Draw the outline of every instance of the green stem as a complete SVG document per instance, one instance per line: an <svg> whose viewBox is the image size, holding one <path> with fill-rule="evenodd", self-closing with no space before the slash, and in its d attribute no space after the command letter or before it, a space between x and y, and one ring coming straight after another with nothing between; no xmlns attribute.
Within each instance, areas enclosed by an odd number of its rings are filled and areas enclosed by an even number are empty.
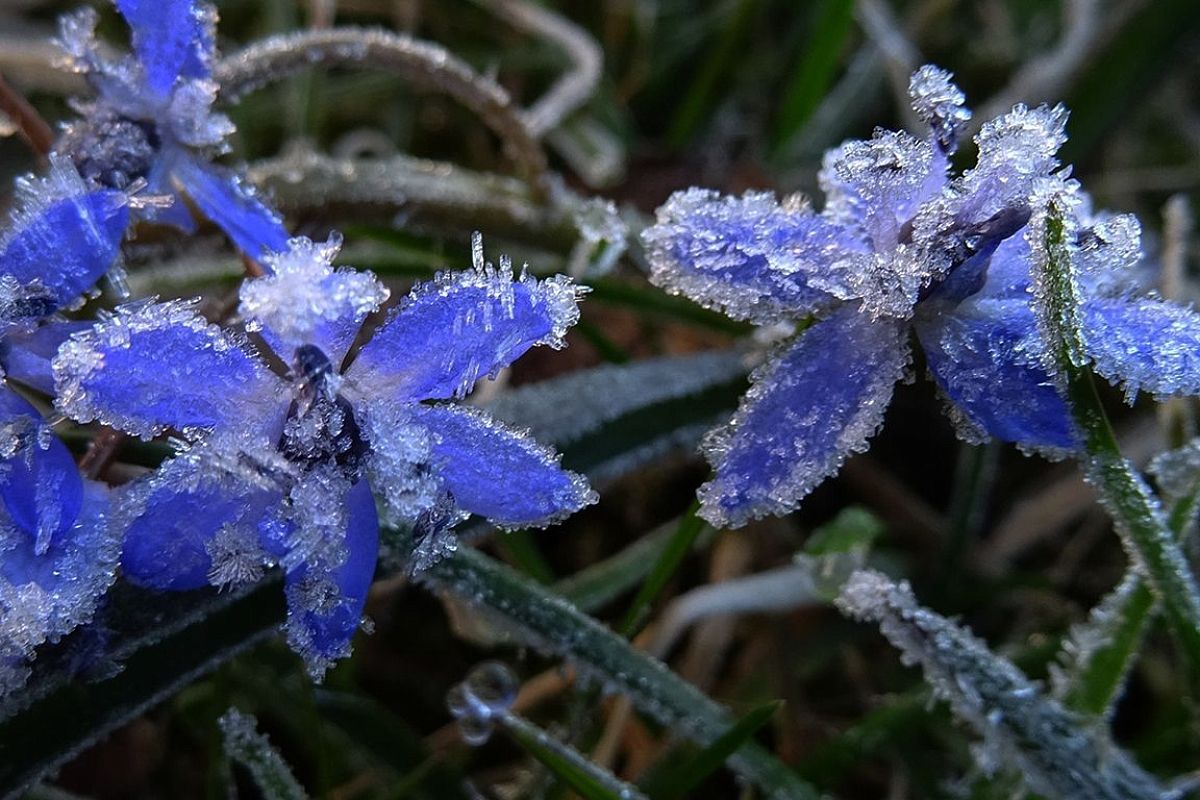
<svg viewBox="0 0 1200 800"><path fill-rule="evenodd" d="M674 733L706 745L723 735L735 721L727 710L663 665L560 597L477 551L464 547L419 576L420 581L465 600L481 612L499 617L530 645L570 659L583 675L628 696L637 707L672 729ZM745 743L729 760L730 767L763 790L767 797L817 800L819 793L766 750L754 743ZM402 535L392 530L388 536Z"/></svg>
<svg viewBox="0 0 1200 800"><path fill-rule="evenodd" d="M1113 518L1117 529L1149 588L1162 604L1164 617L1193 673L1200 674L1200 591L1186 559L1155 498L1121 453L1111 426L1101 404L1090 369L1072 366L1067 372L1069 399L1075 421L1083 436L1087 473Z"/></svg>

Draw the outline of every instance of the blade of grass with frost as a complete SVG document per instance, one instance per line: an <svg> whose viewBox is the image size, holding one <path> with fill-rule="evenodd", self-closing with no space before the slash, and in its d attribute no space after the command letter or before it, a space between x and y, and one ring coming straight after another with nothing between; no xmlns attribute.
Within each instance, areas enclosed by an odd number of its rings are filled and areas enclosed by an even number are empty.
<svg viewBox="0 0 1200 800"><path fill-rule="evenodd" d="M258 732L256 718L231 707L221 718L219 722L223 737L223 747L228 758L244 767L248 771L265 800L307 800L306 794L283 758L264 735Z"/></svg>
<svg viewBox="0 0 1200 800"><path fill-rule="evenodd" d="M718 738L735 722L727 710L653 658L637 650L625 640L560 598L479 552L463 548L419 575L418 580L433 590L449 592L509 629L516 638L542 651L569 659L583 675L629 697L640 710L672 729L673 733L707 745ZM768 798L817 800L819 793L764 749L753 743L746 743L729 760L730 768L759 787ZM407 538L401 531L387 531L384 538Z"/></svg>
<svg viewBox="0 0 1200 800"><path fill-rule="evenodd" d="M1130 569L1120 584L1097 604L1086 621L1073 629L1060 657L1062 667L1053 674L1056 694L1067 706L1083 713L1098 715L1110 713L1152 620L1159 610L1155 597L1143 576L1135 569ZM1183 447L1158 455L1149 467L1164 495L1174 502L1167 523L1181 546L1192 526L1200 501L1200 440L1194 440Z"/></svg>
<svg viewBox="0 0 1200 800"><path fill-rule="evenodd" d="M586 758L577 751L519 715L508 713L497 718L497 722L517 743L551 771L556 777L586 800L646 800L646 796L635 788Z"/></svg>
<svg viewBox="0 0 1200 800"><path fill-rule="evenodd" d="M863 569L849 579L836 603L842 611L853 618L878 624L883 634L900 651L905 662L921 666L927 682L958 716L984 737L982 770L988 774L998 765L1020 769L1030 790L1049 797L1076 800L1161 800L1169 795L1165 789L1112 742L1105 731L1048 698L1010 662L993 654L980 639L943 617L918 605L907 583L896 584L880 573Z"/></svg>
<svg viewBox="0 0 1200 800"><path fill-rule="evenodd" d="M1122 454L1099 397L1087 359L1080 324L1080 300L1072 254L1067 193L1051 192L1042 211L1036 212L1030 223L1031 243L1034 247L1035 302L1038 306L1038 325L1050 351L1051 365L1064 382L1065 394L1083 443L1083 459L1086 477L1096 488L1138 570L1143 573L1152 591L1162 601L1164 616L1193 674L1200 674L1200 591L1186 559L1169 527L1158 501Z"/></svg>
<svg viewBox="0 0 1200 800"><path fill-rule="evenodd" d="M1086 622L1073 628L1061 654L1062 667L1053 673L1056 696L1068 707L1083 714L1098 716L1110 714L1152 621L1159 610L1155 595L1142 575L1135 569L1130 569L1120 584L1093 608ZM1200 497L1194 495L1176 502L1167 523L1178 538L1182 539L1196 511Z"/></svg>

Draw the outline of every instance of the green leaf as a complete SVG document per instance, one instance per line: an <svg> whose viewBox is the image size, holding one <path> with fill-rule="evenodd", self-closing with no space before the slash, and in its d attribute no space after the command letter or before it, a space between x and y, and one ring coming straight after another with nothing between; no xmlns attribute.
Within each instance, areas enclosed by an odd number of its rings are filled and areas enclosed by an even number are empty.
<svg viewBox="0 0 1200 800"><path fill-rule="evenodd" d="M804 42L800 58L783 93L774 139L777 147L791 140L803 127L826 94L839 62L839 55L844 48L851 29L853 0L822 0L813 12L814 18L811 34Z"/></svg>
<svg viewBox="0 0 1200 800"><path fill-rule="evenodd" d="M645 618L651 605L661 592L707 526L697 515L699 503L695 501L684 515L675 531L660 552L648 577L639 591L618 628L622 635L629 638L635 634Z"/></svg>
<svg viewBox="0 0 1200 800"><path fill-rule="evenodd" d="M834 519L816 529L810 536L805 544L805 552L814 556L848 553L865 550L884 532L884 525L872 512L860 506L851 506L841 510Z"/></svg>
<svg viewBox="0 0 1200 800"><path fill-rule="evenodd" d="M656 800L677 800L684 797L724 764L728 758L765 726L783 705L783 701L775 701L764 705L750 712L704 749L689 758L682 759L661 772L656 773L652 784L645 787L647 793Z"/></svg>
<svg viewBox="0 0 1200 800"><path fill-rule="evenodd" d="M584 612L591 613L643 582L654 566L669 539L676 533L680 520L676 519L643 536L612 556L596 562L555 584L553 590ZM694 548L704 546L716 532L708 526L695 541Z"/></svg>
<svg viewBox="0 0 1200 800"><path fill-rule="evenodd" d="M540 650L567 658L585 675L628 696L634 705L679 735L706 745L718 739L733 723L728 711L658 661L631 646L629 642L551 592L476 550L461 549L419 575L417 579L437 590L451 593L484 615L509 628L519 639ZM816 800L820 794L759 745L747 741L729 759L730 767L772 797ZM384 534L403 550L409 537L403 532L389 531Z"/></svg>
<svg viewBox="0 0 1200 800"><path fill-rule="evenodd" d="M1189 564L1165 518L1160 503L1121 452L1087 364L1085 345L1079 324L1079 295L1072 255L1071 211L1063 194L1051 196L1045 209L1036 212L1029 226L1035 235L1033 265L1040 327L1057 372L1065 384L1065 394L1082 441L1085 472L1114 521L1114 525L1154 594L1162 601L1165 618L1193 674L1200 675L1200 592Z"/></svg>
<svg viewBox="0 0 1200 800"><path fill-rule="evenodd" d="M580 753L523 718L513 714L507 714L496 720L516 742L553 773L561 781L587 800L645 800L645 796L635 788L621 780L603 768L583 757Z"/></svg>

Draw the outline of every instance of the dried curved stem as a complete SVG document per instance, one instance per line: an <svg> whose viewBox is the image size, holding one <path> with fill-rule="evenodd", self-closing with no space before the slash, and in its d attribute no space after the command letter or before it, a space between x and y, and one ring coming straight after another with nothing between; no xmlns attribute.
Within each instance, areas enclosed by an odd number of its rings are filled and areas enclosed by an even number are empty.
<svg viewBox="0 0 1200 800"><path fill-rule="evenodd" d="M343 28L292 33L269 37L219 61L214 68L214 78L220 86L223 100L233 103L246 94L315 66L327 68L349 66L377 69L393 73L414 84L445 93L478 115L501 140L506 153L515 163L523 176L532 180L540 180L546 168L546 156L524 118L524 114L504 89L492 80L475 72L468 64L437 44L378 29Z"/></svg>
<svg viewBox="0 0 1200 800"><path fill-rule="evenodd" d="M12 87L0 75L0 112L11 119L20 135L40 159L44 159L53 147L55 136L50 126L24 97Z"/></svg>
<svg viewBox="0 0 1200 800"><path fill-rule="evenodd" d="M483 5L519 29L540 37L556 45L563 50L572 63L572 68L559 78L541 98L523 113L525 122L532 135L540 137L559 125L562 121L591 97L601 77L603 65L603 56L600 47L588 33L562 16L523 0L477 0Z"/></svg>

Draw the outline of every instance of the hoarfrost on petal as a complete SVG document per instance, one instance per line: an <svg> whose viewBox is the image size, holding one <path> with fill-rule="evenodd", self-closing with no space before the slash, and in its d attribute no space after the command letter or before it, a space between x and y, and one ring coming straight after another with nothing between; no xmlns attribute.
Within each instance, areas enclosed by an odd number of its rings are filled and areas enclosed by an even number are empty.
<svg viewBox="0 0 1200 800"><path fill-rule="evenodd" d="M1151 298L1091 297L1085 299L1081 316L1086 350L1099 374L1115 384L1123 386L1130 402L1143 389L1159 397L1200 394L1200 314L1195 309Z"/></svg>
<svg viewBox="0 0 1200 800"><path fill-rule="evenodd" d="M462 406L440 405L415 409L414 419L430 431L432 441L433 469L454 501L460 508L485 518L502 528L543 527L555 523L599 499L584 477L560 467L559 457L553 450L537 443L524 432L508 428L478 409Z"/></svg>
<svg viewBox="0 0 1200 800"><path fill-rule="evenodd" d="M194 302L172 301L163 303L141 302L120 307L89 330L77 334L63 345L53 363L58 409L80 422L99 421L142 438L152 438L168 429L176 429L192 439L212 430L237 431L246 439L277 434L286 406L284 385L237 339L197 314Z"/></svg>
<svg viewBox="0 0 1200 800"><path fill-rule="evenodd" d="M853 235L815 213L805 204L792 199L781 203L769 192L748 192L736 198L708 190L693 188L675 193L656 211L656 224L641 233L651 268L651 280L657 285L733 317L762 323L803 316L827 307L836 299L809 284L811 277L821 272L829 260L847 253L863 252L863 245Z"/></svg>
<svg viewBox="0 0 1200 800"><path fill-rule="evenodd" d="M498 268L484 263L478 239L473 270L441 273L433 281L417 285L360 351L346 372L347 381L359 397L376 397L394 401L464 397L481 377L493 377L534 345L547 345L558 350L565 345L565 332L579 320L578 300L583 292L562 274L539 280L523 272L515 278L509 261L502 257Z"/></svg>
<svg viewBox="0 0 1200 800"><path fill-rule="evenodd" d="M871 140L850 140L825 154L819 180L826 195L825 215L837 224L853 230L877 253L887 253L903 241L907 225L923 203L936 196L946 184L947 165L943 157L936 154L930 143L903 132L877 130Z"/></svg>
<svg viewBox="0 0 1200 800"><path fill-rule="evenodd" d="M221 586L252 569L247 560L251 554L259 556L263 567L274 563L261 548L255 549L251 544L265 515L283 501L280 489L262 485L252 465L235 466L233 459L202 443L167 461L154 472L113 492L113 523L126 533L121 563L124 575L135 583L159 589L194 589L210 584Z"/></svg>
<svg viewBox="0 0 1200 800"><path fill-rule="evenodd" d="M142 69L145 89L154 95L166 97L180 78L205 78L209 75L215 40L216 11L211 5L195 0L116 0L116 5L132 30L132 43Z"/></svg>
<svg viewBox="0 0 1200 800"><path fill-rule="evenodd" d="M33 655L34 648L46 642L54 643L75 628L91 620L100 598L114 580L121 544L121 531L107 520L107 487L89 481L85 487L83 504L73 526L54 539L48 548L38 553L31 538L6 534L10 524L0 509L0 663L7 663L12 669L0 668L11 680L0 676L0 698L19 687L27 672L18 665Z"/></svg>
<svg viewBox="0 0 1200 800"><path fill-rule="evenodd" d="M334 365L339 364L353 342L364 319L387 299L388 291L371 272L360 272L350 269L334 269L332 264L341 246L341 237L334 233L326 243L315 243L304 237L291 238L285 251L264 256L262 263L268 274L264 277L245 281L240 291L240 312L247 320L247 329L259 332L280 357L288 361L299 346L311 344L322 350Z"/></svg>
<svg viewBox="0 0 1200 800"><path fill-rule="evenodd" d="M904 324L891 320L875 321L848 305L805 331L793 345L751 374L752 385L729 424L710 432L702 446L715 470L715 477L700 488L701 516L718 526L738 527L753 519L790 512L820 482L837 471L848 455L867 449L867 442L880 426L895 383L903 377L908 361Z"/></svg>
<svg viewBox="0 0 1200 800"><path fill-rule="evenodd" d="M313 492L312 498L328 505L323 511L308 509L295 519L298 524L315 520L325 535L336 536L341 555L336 564L321 555L317 560L306 562L288 573L286 580L288 618L284 626L290 646L305 659L310 675L319 680L333 662L350 654L352 637L360 627L367 594L373 578L378 555L378 523L372 491L366 481L360 481L333 498L324 493L324 489L302 489ZM341 522L341 529L335 533L325 524L336 516ZM293 504L307 502L293 493ZM321 518L314 520L312 512Z"/></svg>
<svg viewBox="0 0 1200 800"><path fill-rule="evenodd" d="M414 419L415 406L399 403L371 402L360 409L359 418L363 433L369 445L366 467L371 484L378 494L386 523L394 525L412 524L423 514L433 509L443 495L442 482L432 468L433 453L431 431Z"/></svg>
<svg viewBox="0 0 1200 800"><path fill-rule="evenodd" d="M105 189L92 190L85 182L68 159L52 154L50 172L42 178L25 178L17 180L16 207L9 229L0 237L0 275L12 278L17 285L37 283L51 298L42 315L68 304L90 289L117 261L120 244L129 221L128 198L121 192Z"/></svg>
<svg viewBox="0 0 1200 800"><path fill-rule="evenodd" d="M951 306L927 302L916 319L915 328L933 378L949 403L968 421L965 439L975 440L975 430L1005 442L1053 453L1074 449L1076 441L1070 413L1054 381L1044 368L1044 344L1036 334L1033 311L1026 297L1002 298L981 295Z"/></svg>

